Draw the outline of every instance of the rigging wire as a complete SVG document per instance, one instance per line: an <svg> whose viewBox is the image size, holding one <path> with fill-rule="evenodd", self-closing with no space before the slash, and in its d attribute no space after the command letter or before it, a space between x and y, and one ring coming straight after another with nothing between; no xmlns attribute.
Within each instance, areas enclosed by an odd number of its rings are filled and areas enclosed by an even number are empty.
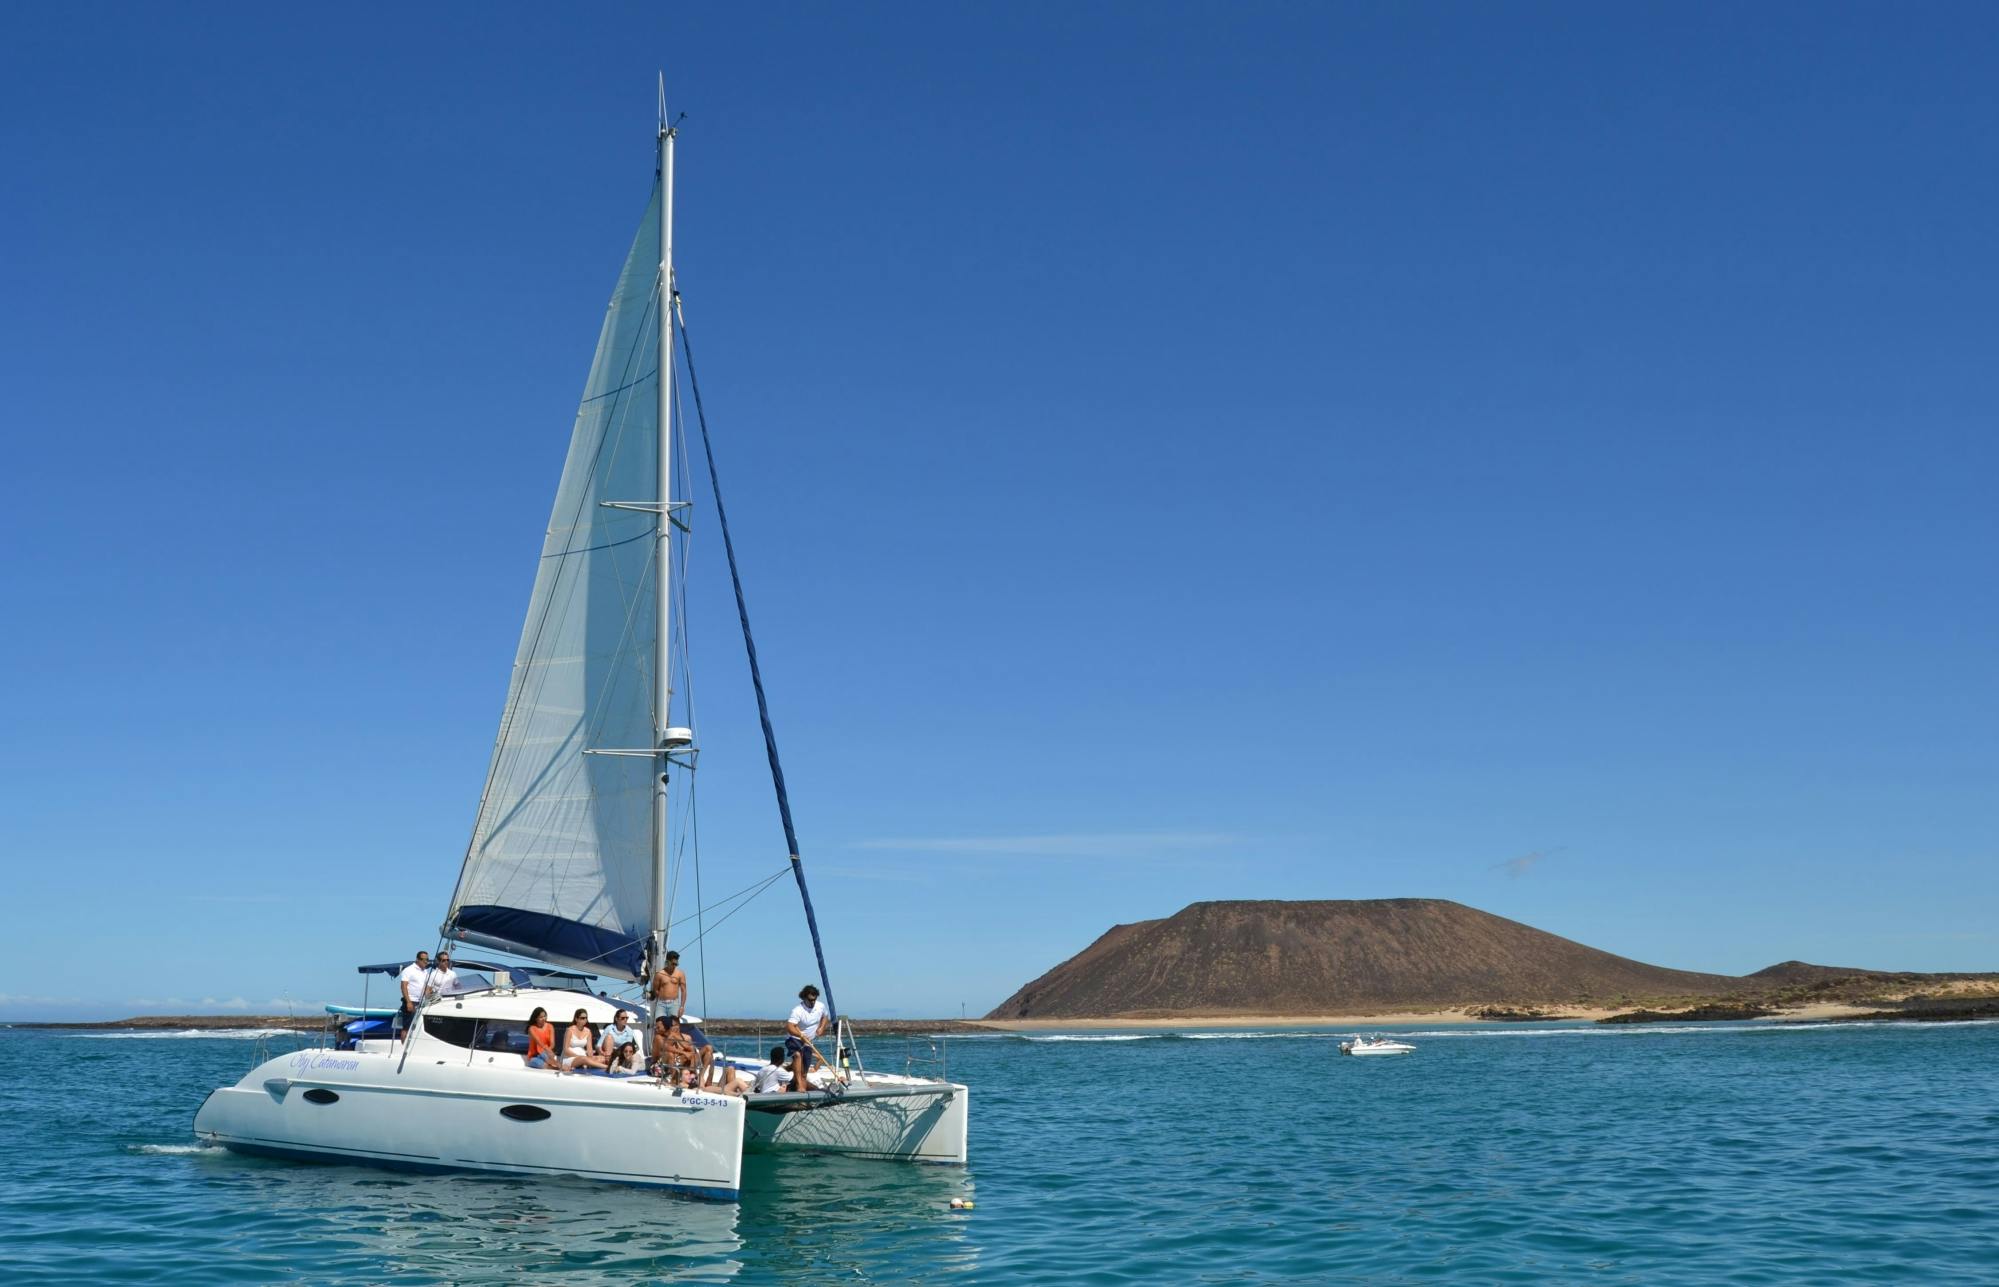
<svg viewBox="0 0 1999 1287"><path fill-rule="evenodd" d="M785 870L781 869L755 888L753 892L739 904L702 931L702 935L716 930L729 919L749 905L759 895L783 878Z"/></svg>
<svg viewBox="0 0 1999 1287"><path fill-rule="evenodd" d="M720 489L719 477L691 350L691 341L678 291L674 292L668 306L672 320L666 324L677 326L686 363L689 388L693 398L721 534L759 714L766 751L786 842L789 862L800 893L815 956L828 1015L837 1025L838 1015L812 901L803 870L796 833L748 613L744 591Z"/></svg>
<svg viewBox="0 0 1999 1287"><path fill-rule="evenodd" d="M674 580L679 600L681 668L684 679L684 703L688 726L695 739L687 779L685 823L691 842L697 934L693 944L698 948L697 967L702 992L701 1013L709 1013L700 842L698 820L698 781L692 766L699 753L700 735L695 696L689 623L691 619L689 590L693 525L691 496L681 549L680 575ZM692 470L688 453L683 401L676 397L672 404L681 475L691 488Z"/></svg>
<svg viewBox="0 0 1999 1287"><path fill-rule="evenodd" d="M712 911L745 896L752 899L770 885L784 876L788 867L780 867L775 873L754 882L708 906L705 910ZM685 924L687 920L693 920L695 915L691 914L677 924Z"/></svg>

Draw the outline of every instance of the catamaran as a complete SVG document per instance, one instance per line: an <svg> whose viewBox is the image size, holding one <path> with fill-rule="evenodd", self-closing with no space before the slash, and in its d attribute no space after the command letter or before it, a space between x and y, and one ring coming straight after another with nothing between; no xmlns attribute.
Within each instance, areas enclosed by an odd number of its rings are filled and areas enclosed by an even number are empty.
<svg viewBox="0 0 1999 1287"><path fill-rule="evenodd" d="M458 990L424 998L401 1041L355 1011L332 1042L272 1058L207 1097L194 1119L197 1138L238 1152L415 1169L582 1176L731 1201L740 1196L744 1149L827 1151L875 1158L963 1164L968 1146L968 1088L944 1079L868 1071L834 996L797 841L674 274L674 123L667 117L662 84L653 191L610 301L570 440L473 832L441 930L442 938L508 954L529 964L468 966ZM659 1078L561 1074L526 1066L527 1024L538 1007L562 1024L580 1009L599 1027L633 1005L595 990L653 977L675 926L703 926L720 904L675 914L677 866L685 865L698 749L691 703L674 681L685 674L684 591L693 502L679 491L689 480L680 367L685 366L757 704L787 855L757 891L791 874L801 896L833 1039L802 1090L728 1095ZM722 1067L754 1071L755 1063L721 1058ZM394 974L400 963L361 969Z"/></svg>

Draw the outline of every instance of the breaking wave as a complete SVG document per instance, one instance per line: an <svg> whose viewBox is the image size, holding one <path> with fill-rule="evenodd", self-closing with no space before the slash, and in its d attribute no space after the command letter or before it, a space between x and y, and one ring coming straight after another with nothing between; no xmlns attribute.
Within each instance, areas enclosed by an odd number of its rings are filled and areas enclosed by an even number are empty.
<svg viewBox="0 0 1999 1287"><path fill-rule="evenodd" d="M141 1144L125 1146L127 1152L141 1155L186 1156L210 1152L209 1146L197 1144Z"/></svg>

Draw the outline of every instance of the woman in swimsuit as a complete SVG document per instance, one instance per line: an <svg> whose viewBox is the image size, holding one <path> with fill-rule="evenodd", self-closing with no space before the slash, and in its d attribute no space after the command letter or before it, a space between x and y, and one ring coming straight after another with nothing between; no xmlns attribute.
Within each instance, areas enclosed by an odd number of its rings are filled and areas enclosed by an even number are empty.
<svg viewBox="0 0 1999 1287"><path fill-rule="evenodd" d="M572 1023L565 1031L563 1052L562 1069L573 1071L585 1068L604 1068L605 1058L594 1053L595 1041L587 1017L587 1011L579 1008L575 1012Z"/></svg>

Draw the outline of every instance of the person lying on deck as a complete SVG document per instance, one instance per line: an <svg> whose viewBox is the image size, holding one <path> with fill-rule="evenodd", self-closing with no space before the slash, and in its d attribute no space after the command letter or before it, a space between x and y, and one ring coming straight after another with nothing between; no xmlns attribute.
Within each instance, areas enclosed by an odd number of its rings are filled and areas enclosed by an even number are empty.
<svg viewBox="0 0 1999 1287"><path fill-rule="evenodd" d="M745 1094L750 1088L752 1084L750 1077L740 1075L725 1061L715 1064L713 1083L705 1083L703 1088L730 1096L739 1096Z"/></svg>
<svg viewBox="0 0 1999 1287"><path fill-rule="evenodd" d="M527 1068L556 1069L555 1042L555 1031L544 1007L536 1007L532 1012L527 1029L528 1049L523 1057Z"/></svg>
<svg viewBox="0 0 1999 1287"><path fill-rule="evenodd" d="M606 1060L595 1053L595 1035L588 1021L587 1010L579 1008L575 1011L571 1025L565 1030L561 1066L564 1071L581 1071L591 1068L604 1068Z"/></svg>

